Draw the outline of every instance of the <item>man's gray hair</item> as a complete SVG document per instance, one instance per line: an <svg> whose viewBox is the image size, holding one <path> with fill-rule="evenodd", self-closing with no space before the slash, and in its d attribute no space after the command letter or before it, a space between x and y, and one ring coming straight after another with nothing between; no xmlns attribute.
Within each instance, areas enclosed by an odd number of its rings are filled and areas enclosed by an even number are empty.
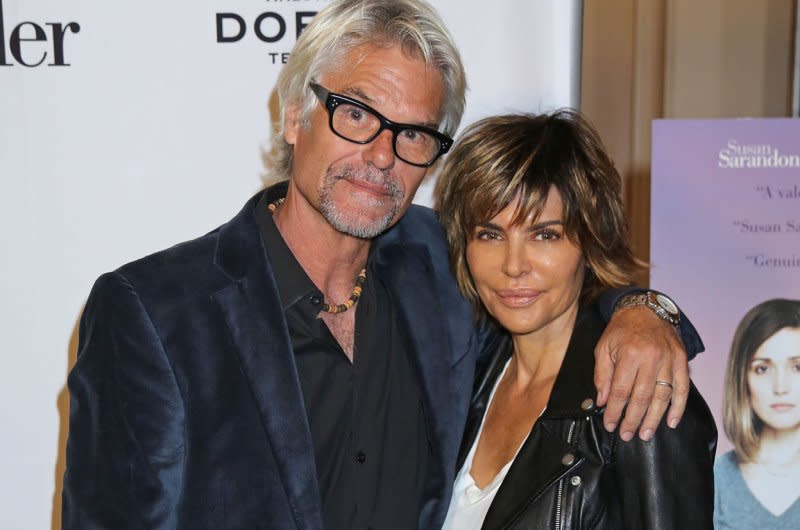
<svg viewBox="0 0 800 530"><path fill-rule="evenodd" d="M305 121L316 103L316 97L309 87L309 83L342 66L342 61L352 49L367 43L390 46L398 46L411 56L417 56L440 71L444 82L443 104L440 128L444 133L452 136L458 128L465 105L466 79L459 53L451 36L435 9L424 0L335 0L316 15L300 36L277 80L280 114L279 121L272 134L273 166L274 176L279 179L287 179L291 173L293 148L284 141L283 131L285 112L288 105L299 104L301 108L301 119Z"/></svg>

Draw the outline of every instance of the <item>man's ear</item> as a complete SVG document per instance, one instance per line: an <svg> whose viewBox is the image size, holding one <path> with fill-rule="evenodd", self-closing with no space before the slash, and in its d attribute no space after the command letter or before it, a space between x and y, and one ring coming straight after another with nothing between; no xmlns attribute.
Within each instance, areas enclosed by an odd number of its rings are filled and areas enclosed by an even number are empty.
<svg viewBox="0 0 800 530"><path fill-rule="evenodd" d="M284 122L283 124L284 138L287 143L291 145L295 145L301 124L301 114L300 104L288 104L284 112Z"/></svg>

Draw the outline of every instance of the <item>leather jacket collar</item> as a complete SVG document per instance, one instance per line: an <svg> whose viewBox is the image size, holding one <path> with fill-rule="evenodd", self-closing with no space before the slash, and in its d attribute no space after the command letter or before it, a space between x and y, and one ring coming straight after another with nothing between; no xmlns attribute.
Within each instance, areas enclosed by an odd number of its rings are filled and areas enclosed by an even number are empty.
<svg viewBox="0 0 800 530"><path fill-rule="evenodd" d="M605 322L594 304L580 308L569 344L545 411L540 419L584 418L588 413L598 414L603 412L594 405L596 394L594 383L594 348L605 327ZM476 438L490 396L495 384L512 352L512 338L506 334L498 342L497 346L482 370L476 374L476 381L467 422L458 457L456 470L461 468ZM587 407L587 400L591 400L591 406Z"/></svg>

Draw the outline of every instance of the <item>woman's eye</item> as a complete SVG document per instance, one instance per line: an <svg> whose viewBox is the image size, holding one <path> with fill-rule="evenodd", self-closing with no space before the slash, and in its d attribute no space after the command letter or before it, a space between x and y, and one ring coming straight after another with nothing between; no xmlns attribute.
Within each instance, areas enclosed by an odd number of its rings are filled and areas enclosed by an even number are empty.
<svg viewBox="0 0 800 530"><path fill-rule="evenodd" d="M536 231L533 235L535 240L540 241L551 241L560 239L561 236L559 232L551 229L543 229Z"/></svg>
<svg viewBox="0 0 800 530"><path fill-rule="evenodd" d="M489 241L496 240L500 239L500 235L495 232L487 230L480 230L475 234L475 238L479 240Z"/></svg>
<svg viewBox="0 0 800 530"><path fill-rule="evenodd" d="M761 375L765 374L768 370L768 365L764 364L760 364L752 367L752 371L757 375Z"/></svg>

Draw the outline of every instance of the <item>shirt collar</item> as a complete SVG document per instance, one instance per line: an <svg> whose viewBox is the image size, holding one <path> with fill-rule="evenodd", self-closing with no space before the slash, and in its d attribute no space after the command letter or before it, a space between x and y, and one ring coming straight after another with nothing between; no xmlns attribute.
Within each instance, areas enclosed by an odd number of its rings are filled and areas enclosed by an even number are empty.
<svg viewBox="0 0 800 530"><path fill-rule="evenodd" d="M305 297L316 296L322 298L322 294L313 283L294 256L279 231L268 207L269 203L268 194L263 193L256 206L254 212L262 240L266 249L278 288L283 309L287 309Z"/></svg>

